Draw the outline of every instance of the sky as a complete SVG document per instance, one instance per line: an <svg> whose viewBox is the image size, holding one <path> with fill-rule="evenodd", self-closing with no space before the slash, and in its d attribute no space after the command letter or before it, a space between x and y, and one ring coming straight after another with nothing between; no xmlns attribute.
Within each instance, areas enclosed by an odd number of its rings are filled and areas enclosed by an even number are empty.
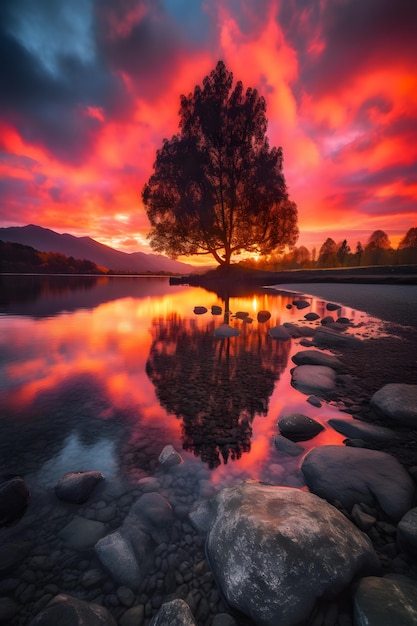
<svg viewBox="0 0 417 626"><path fill-rule="evenodd" d="M337 242L347 238L352 248L378 228L387 232L394 247L409 228L417 225L417 0L71 0L1 0L0 13L0 226L23 226L30 223L79 236L86 235L125 252L151 251L146 235L150 228L140 194L151 173L158 147L178 131L180 94L188 95L221 60L244 86L257 88L266 100L270 146L283 146L285 176L291 200L298 206L300 236L297 245L319 248L328 236Z"/></svg>

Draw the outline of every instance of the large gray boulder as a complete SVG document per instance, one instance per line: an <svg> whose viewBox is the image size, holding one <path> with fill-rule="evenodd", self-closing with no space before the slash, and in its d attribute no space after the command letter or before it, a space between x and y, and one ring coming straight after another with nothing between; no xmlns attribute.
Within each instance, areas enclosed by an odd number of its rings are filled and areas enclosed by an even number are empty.
<svg viewBox="0 0 417 626"><path fill-rule="evenodd" d="M154 616L149 625L150 626L197 626L189 606L183 599L175 599L163 604L156 615Z"/></svg>
<svg viewBox="0 0 417 626"><path fill-rule="evenodd" d="M349 512L355 504L364 503L370 506L378 504L387 515L397 522L413 505L415 497L415 487L410 475L396 459L390 455L381 451L332 445L317 447L309 451L303 460L301 467L302 472L307 485L311 491L331 502L340 502Z"/></svg>
<svg viewBox="0 0 417 626"><path fill-rule="evenodd" d="M354 595L354 620L355 626L415 626L417 622L417 588L416 581L411 579L408 580L404 577L400 579L375 577L371 576L361 579Z"/></svg>
<svg viewBox="0 0 417 626"><path fill-rule="evenodd" d="M317 365L329 367L335 370L335 371L339 371L343 369L343 363L336 356L324 353L318 350L309 349L307 350L303 350L293 355L292 360L296 365Z"/></svg>
<svg viewBox="0 0 417 626"><path fill-rule="evenodd" d="M189 515L196 529L207 532L206 551L212 571L229 605L249 617L259 626L293 625L306 622L313 611L317 598L335 595L349 585L355 576L379 573L379 562L369 539L335 508L313 494L293 488L275 487L253 482L247 482L222 490L216 497L202 503Z"/></svg>
<svg viewBox="0 0 417 626"><path fill-rule="evenodd" d="M97 604L89 603L74 597L63 594L59 594L53 598L44 610L43 610L30 622L30 626L113 626L117 626L116 622L107 609Z"/></svg>
<svg viewBox="0 0 417 626"><path fill-rule="evenodd" d="M138 589L153 560L154 548L158 545L169 540L169 531L173 521L174 515L171 505L163 496L154 492L143 495L133 504L121 527L116 531L104 537L96 543L95 548L96 553L103 566L111 575L115 581L134 590Z"/></svg>
<svg viewBox="0 0 417 626"><path fill-rule="evenodd" d="M398 383L390 383L378 390L373 396L371 400L371 406L377 413L388 421L413 428L417 428L417 385Z"/></svg>
<svg viewBox="0 0 417 626"><path fill-rule="evenodd" d="M331 418L327 423L338 432L352 439L361 439L368 442L386 442L391 441L395 438L395 434L391 429L376 425L367 423L356 419Z"/></svg>
<svg viewBox="0 0 417 626"><path fill-rule="evenodd" d="M292 379L291 382L292 386L301 392L307 394L317 394L327 396L325 395L330 394L336 389L336 375L334 370L330 367L317 365L298 365L291 372Z"/></svg>
<svg viewBox="0 0 417 626"><path fill-rule="evenodd" d="M86 502L97 485L104 479L104 475L98 471L85 471L81 472L72 472L65 475L59 479L55 486L55 494L59 499L70 502L80 504Z"/></svg>

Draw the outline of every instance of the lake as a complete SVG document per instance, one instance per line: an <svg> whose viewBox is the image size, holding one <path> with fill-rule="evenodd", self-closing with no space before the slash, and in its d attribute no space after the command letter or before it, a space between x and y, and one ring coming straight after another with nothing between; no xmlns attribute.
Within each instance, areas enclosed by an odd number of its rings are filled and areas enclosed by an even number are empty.
<svg viewBox="0 0 417 626"><path fill-rule="evenodd" d="M187 286L171 286L166 277L2 276L1 277L0 314L0 476L3 482L13 476L22 476L31 494L28 510L16 526L0 529L0 544L11 541L31 541L37 549L19 562L9 579L18 581L11 594L17 604L14 624L41 609L51 584L61 592L101 601L119 617L127 607L117 602L111 580L90 586L82 583L81 574L100 568L92 548L81 553L62 534L62 530L74 517L104 521L107 533L121 525L131 503L145 491L159 491L169 500L178 518L178 537L173 542L179 561L195 564L203 558L202 545L187 522L188 511L200 499L213 495L220 488L251 478L267 483L303 487L299 457L284 456L274 446L278 417L299 412L320 421L325 428L314 440L300 443L306 451L313 445L343 442L343 437L326 425L330 418L344 416L334 402L325 402L319 409L307 402L307 396L291 386L292 355L303 349L299 340L282 341L271 339L268 330L277 324L294 323L315 328L321 321L306 322L305 312L316 312L321 318L329 314L326 300L319 296L304 296L311 305L302 311L292 304L298 296L288 291L258 289L247 296L222 301L215 293ZM106 480L83 507L58 501L53 486L65 473L98 469ZM352 325L347 332L372 338L384 332L381 320L343 305L334 315L350 318ZM158 585L158 561L152 585L148 576L135 601L143 604L146 617L156 612L163 594L153 601ZM183 463L167 473L157 459L169 443L182 455ZM229 323L241 333L233 338L215 338L214 331L224 322L226 310ZM270 312L268 321L257 321L260 310ZM39 554L46 559L50 569L39 566ZM195 314L195 307L206 307L207 313Z"/></svg>

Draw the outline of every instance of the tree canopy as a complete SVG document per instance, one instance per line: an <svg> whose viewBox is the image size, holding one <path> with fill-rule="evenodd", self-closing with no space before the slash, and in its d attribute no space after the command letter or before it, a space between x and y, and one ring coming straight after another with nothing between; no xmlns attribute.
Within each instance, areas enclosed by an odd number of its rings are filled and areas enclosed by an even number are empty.
<svg viewBox="0 0 417 626"><path fill-rule="evenodd" d="M212 255L219 264L229 265L233 256L243 251L265 255L275 250L294 245L298 236L296 204L289 199L283 172L283 156L281 147L270 147L267 136L266 102L256 89L249 88L245 91L240 80L233 87L233 75L220 60L215 69L187 96L181 95L179 132L169 140L165 139L162 146L157 152L153 173L143 189L142 197L151 226L148 236L152 248L173 258L201 254Z"/></svg>

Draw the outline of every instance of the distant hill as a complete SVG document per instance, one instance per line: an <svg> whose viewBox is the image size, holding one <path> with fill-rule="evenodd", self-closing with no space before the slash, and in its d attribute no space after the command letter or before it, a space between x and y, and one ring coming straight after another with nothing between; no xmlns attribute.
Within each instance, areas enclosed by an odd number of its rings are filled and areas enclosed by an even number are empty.
<svg viewBox="0 0 417 626"><path fill-rule="evenodd" d="M68 234L59 234L54 231L35 225L31 224L23 227L16 227L0 228L0 241L18 243L32 247L41 252L59 252L69 257L71 256L77 259L87 259L97 265L114 271L129 272L151 272L188 273L197 270L194 266L167 258L161 255L142 253L144 252L125 253L102 244L89 237L78 237Z"/></svg>

